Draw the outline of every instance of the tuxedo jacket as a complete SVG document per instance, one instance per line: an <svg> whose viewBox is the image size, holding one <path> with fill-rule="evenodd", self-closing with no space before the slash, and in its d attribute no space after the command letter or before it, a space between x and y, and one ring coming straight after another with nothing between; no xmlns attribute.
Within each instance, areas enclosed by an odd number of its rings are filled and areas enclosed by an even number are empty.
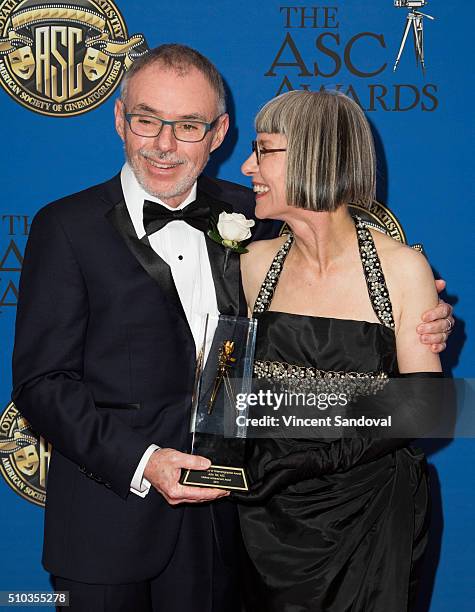
<svg viewBox="0 0 475 612"><path fill-rule="evenodd" d="M152 443L186 452L190 451L190 413L196 354L194 342L169 267L144 240L137 239L122 193L119 175L111 180L55 202L41 209L32 222L21 276L13 360L13 401L34 429L54 445L48 476L43 564L53 574L80 581L96 583L118 583L140 581L159 574L173 554L184 508L171 506L152 487L145 499L129 492L131 479L144 452ZM247 314L236 252L224 267L225 248L206 237L219 311L224 314ZM198 182L198 200L208 202L214 214L236 211L253 218L254 199L251 191L235 184L201 177ZM207 515L224 561L236 554L238 527L234 505L226 500L192 510L200 520ZM277 234L275 223L257 225L253 238L266 238Z"/></svg>

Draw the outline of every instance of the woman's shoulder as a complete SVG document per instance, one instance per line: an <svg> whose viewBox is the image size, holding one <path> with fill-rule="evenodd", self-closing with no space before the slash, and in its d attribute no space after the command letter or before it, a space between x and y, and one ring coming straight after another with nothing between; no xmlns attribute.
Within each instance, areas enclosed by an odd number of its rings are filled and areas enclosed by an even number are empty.
<svg viewBox="0 0 475 612"><path fill-rule="evenodd" d="M376 249L383 265L385 263L396 270L398 270L402 273L410 272L414 274L425 272L430 266L425 256L419 251L391 237L376 230L371 230Z"/></svg>
<svg viewBox="0 0 475 612"><path fill-rule="evenodd" d="M371 231L386 279L390 285L406 298L412 294L417 295L422 291L424 287L430 286L430 291L435 290L434 282L434 278L431 267L425 256L419 251L390 237L375 230Z"/></svg>
<svg viewBox="0 0 475 612"><path fill-rule="evenodd" d="M250 253L256 253L258 252L263 253L267 252L275 254L282 244L284 244L288 238L288 235L282 235L272 239L260 240L251 242L247 247Z"/></svg>
<svg viewBox="0 0 475 612"><path fill-rule="evenodd" d="M248 304L254 304L256 298L260 287L271 265L274 258L280 247L284 244L288 237L282 236L278 238L253 242L247 246L248 252L241 256L241 268L243 284Z"/></svg>
<svg viewBox="0 0 475 612"><path fill-rule="evenodd" d="M241 257L241 265L247 266L252 265L252 268L265 266L269 267L271 264L273 259L280 248L284 244L289 237L285 235L272 239L255 241L247 245L248 252Z"/></svg>

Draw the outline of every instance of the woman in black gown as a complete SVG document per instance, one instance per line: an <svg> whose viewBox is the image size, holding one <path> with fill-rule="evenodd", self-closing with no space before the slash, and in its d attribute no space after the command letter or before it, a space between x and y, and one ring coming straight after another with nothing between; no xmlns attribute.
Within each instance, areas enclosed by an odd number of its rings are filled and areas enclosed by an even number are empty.
<svg viewBox="0 0 475 612"><path fill-rule="evenodd" d="M436 305L437 297L430 268L422 255L379 232L372 231L359 219L349 216L348 202L371 202L375 188L375 163L370 129L362 111L352 100L338 93L294 91L270 101L256 117L257 138L251 155L243 165L243 172L251 177L256 195L256 217L283 220L292 232L277 239L254 243L241 262L246 299L258 323L255 376L272 381L286 371L289 377L323 376L330 371L343 382L356 375L369 380L419 372L440 373L439 358L419 342L415 329L421 311ZM240 520L249 563L249 608L250 612L404 612L410 608L427 534L428 489L425 457L402 441L269 439L250 441L248 465L254 492L240 504Z"/></svg>

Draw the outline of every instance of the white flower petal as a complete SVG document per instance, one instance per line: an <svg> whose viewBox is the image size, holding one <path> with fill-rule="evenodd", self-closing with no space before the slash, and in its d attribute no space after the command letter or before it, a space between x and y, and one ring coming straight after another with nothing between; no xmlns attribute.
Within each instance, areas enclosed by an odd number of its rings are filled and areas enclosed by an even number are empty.
<svg viewBox="0 0 475 612"><path fill-rule="evenodd" d="M219 233L224 240L230 240L238 242L248 239L251 235L249 228L255 226L255 221L253 220L246 219L245 215L238 213L230 213L222 212L219 216L217 227Z"/></svg>

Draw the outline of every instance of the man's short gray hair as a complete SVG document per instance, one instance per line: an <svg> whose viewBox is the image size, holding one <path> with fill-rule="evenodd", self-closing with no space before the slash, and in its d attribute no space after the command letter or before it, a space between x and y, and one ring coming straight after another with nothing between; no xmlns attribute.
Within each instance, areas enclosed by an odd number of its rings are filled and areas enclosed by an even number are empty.
<svg viewBox="0 0 475 612"><path fill-rule="evenodd" d="M375 196L375 160L374 145L370 127L364 113L356 103L344 94L334 91L309 92L305 91L292 91L281 95L268 102L259 112L255 120L256 133L284 134L287 139L287 177L286 194L289 205L317 211L333 211L343 204L359 201L368 206Z"/></svg>
<svg viewBox="0 0 475 612"><path fill-rule="evenodd" d="M163 67L174 70L184 76L190 68L194 67L204 75L215 92L217 97L217 113L221 116L226 110L225 91L222 77L212 62L193 48L183 45L174 43L172 44L165 44L152 49L142 56L135 60L124 76L121 83L121 98L125 103L128 87L131 79L139 72L150 65L157 63L161 64Z"/></svg>

